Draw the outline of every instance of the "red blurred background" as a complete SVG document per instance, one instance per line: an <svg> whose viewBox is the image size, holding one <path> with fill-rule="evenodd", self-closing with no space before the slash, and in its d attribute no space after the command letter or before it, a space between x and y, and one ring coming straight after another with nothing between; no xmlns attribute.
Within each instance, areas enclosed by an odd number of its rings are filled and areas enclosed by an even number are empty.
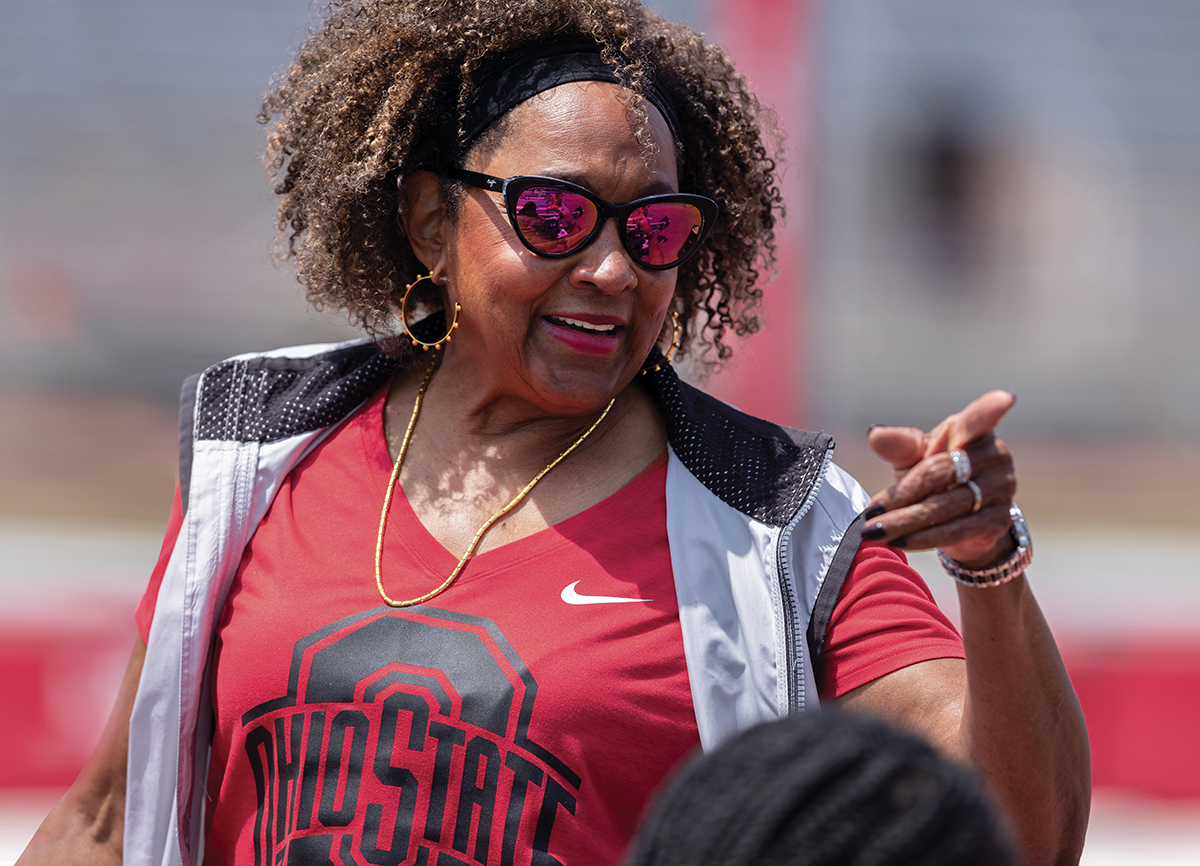
<svg viewBox="0 0 1200 866"><path fill-rule="evenodd" d="M1031 574L1089 721L1096 789L1200 805L1200 503L1200 294L1200 7L1161 0L995 0L970 3L905 0L664 0L650 5L705 32L726 47L784 130L786 223L779 231L779 270L765 293L764 328L708 387L747 411L787 423L831 430L839 441L837 460L874 491L889 479L862 444L862 430L873 421L928 426L985 389L1005 386L1021 398L1000 430L1013 447L1038 554ZM303 36L309 0L224 0L183 9L139 0L14 3L0 34L0 352L0 677L8 710L0 716L0 791L47 792L69 784L97 738L133 639L132 611L154 559L174 480L174 394L183 376L236 351L352 335L341 321L307 312L293 279L268 263L274 204L255 158L262 138L252 119L262 90ZM913 559L949 608L954 595L929 558Z"/></svg>

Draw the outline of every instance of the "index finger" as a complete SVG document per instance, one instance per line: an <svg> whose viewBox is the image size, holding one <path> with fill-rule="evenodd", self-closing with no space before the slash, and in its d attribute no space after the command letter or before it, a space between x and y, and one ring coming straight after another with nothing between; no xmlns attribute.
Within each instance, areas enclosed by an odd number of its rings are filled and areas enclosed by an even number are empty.
<svg viewBox="0 0 1200 866"><path fill-rule="evenodd" d="M947 418L930 438L925 451L926 457L939 452L964 448L968 444L990 433L1015 403L1015 395L1005 390L993 390L976 399L959 412Z"/></svg>

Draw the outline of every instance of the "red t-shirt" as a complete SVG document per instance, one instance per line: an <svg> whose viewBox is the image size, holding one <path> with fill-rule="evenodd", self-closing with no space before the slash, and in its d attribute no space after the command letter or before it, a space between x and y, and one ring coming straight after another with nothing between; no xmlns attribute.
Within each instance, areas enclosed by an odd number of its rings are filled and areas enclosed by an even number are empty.
<svg viewBox="0 0 1200 866"><path fill-rule="evenodd" d="M210 771L206 863L336 862L353 863L613 864L617 862L653 789L698 742L683 651L666 531L665 460L657 463L612 497L544 531L475 557L450 589L424 605L400 611L382 607L374 582L374 550L380 508L391 465L383 432L384 387L291 472L245 551L218 626L214 686L216 722ZM961 642L916 574L891 549L872 544L858 554L830 625L817 683L824 699L920 660L962 656ZM383 567L384 586L393 597L415 597L441 583L458 559L428 534L397 487L388 521ZM167 555L162 556L137 613L139 629L146 638ZM164 548L168 553L181 522L176 502ZM569 604L580 597L640 600Z"/></svg>

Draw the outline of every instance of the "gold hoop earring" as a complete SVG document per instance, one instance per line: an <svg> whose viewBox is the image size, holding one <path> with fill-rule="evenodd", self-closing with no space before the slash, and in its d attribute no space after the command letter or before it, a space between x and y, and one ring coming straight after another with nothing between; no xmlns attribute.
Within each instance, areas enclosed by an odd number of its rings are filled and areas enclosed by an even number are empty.
<svg viewBox="0 0 1200 866"><path fill-rule="evenodd" d="M642 376L660 371L665 365L669 364L675 352L679 348L681 341L684 328L680 325L678 313L675 311L671 311L672 339L669 347L667 351L660 361L650 367L645 367L641 370Z"/></svg>
<svg viewBox="0 0 1200 866"><path fill-rule="evenodd" d="M419 277L405 287L405 291L401 301L401 325L405 334L410 338L414 347L420 346L424 351L441 349L444 345L452 340L453 331L459 327L458 314L461 310L461 305L455 302L452 316L445 334L436 341L428 342L420 339L413 332L408 320L408 310L410 297L413 289L424 280L429 280L432 285L437 286L430 273Z"/></svg>

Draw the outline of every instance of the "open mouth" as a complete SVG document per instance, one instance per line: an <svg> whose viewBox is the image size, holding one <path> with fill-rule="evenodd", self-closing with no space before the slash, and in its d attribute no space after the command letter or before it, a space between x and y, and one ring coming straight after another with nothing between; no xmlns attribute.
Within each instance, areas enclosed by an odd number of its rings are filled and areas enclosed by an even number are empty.
<svg viewBox="0 0 1200 866"><path fill-rule="evenodd" d="M546 315L542 317L542 326L548 334L570 349L588 355L607 355L615 350L621 345L626 328L624 324L591 322L566 316Z"/></svg>
<svg viewBox="0 0 1200 866"><path fill-rule="evenodd" d="M610 336L616 334L620 326L611 324L601 325L594 324L570 318L550 315L545 317L548 321L558 326L572 329L588 334L602 336Z"/></svg>

